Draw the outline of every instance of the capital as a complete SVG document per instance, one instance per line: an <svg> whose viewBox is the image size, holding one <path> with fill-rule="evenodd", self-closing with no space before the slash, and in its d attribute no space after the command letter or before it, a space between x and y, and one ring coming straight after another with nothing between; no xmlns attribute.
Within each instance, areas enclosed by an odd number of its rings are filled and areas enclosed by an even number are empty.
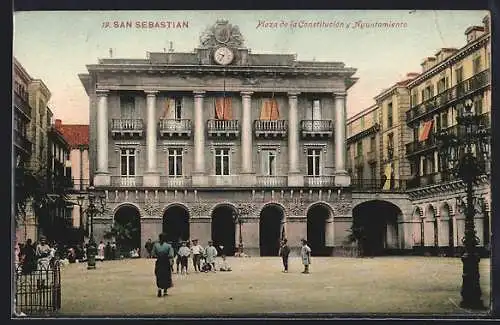
<svg viewBox="0 0 500 325"><path fill-rule="evenodd" d="M288 93L288 97L291 98L296 97L301 93L297 91L291 91L289 92Z"/></svg>
<svg viewBox="0 0 500 325"><path fill-rule="evenodd" d="M255 92L249 91L243 91L239 93L242 95L240 96L245 97L249 97Z"/></svg>
<svg viewBox="0 0 500 325"><path fill-rule="evenodd" d="M202 90L195 90L194 92L193 90L194 97L204 97L204 96L206 92Z"/></svg>
<svg viewBox="0 0 500 325"><path fill-rule="evenodd" d="M344 91L340 91L342 92L334 92L334 97L337 98L341 99L345 99L345 98L347 95L348 94Z"/></svg>
<svg viewBox="0 0 500 325"><path fill-rule="evenodd" d="M109 90L103 89L96 89L96 95L99 96L103 96L101 97L108 96L109 92Z"/></svg>
<svg viewBox="0 0 500 325"><path fill-rule="evenodd" d="M151 90L147 89L149 90L144 90L144 91L149 98L150 96L153 97L157 95L159 91L157 90Z"/></svg>

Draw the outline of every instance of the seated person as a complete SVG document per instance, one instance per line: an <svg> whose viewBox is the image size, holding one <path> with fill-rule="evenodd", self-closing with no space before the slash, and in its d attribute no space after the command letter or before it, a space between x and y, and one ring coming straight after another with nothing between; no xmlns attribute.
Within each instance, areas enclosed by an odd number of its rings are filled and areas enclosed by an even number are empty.
<svg viewBox="0 0 500 325"><path fill-rule="evenodd" d="M220 271L228 271L226 272L232 271L232 270L228 263L227 262L225 253L223 256L222 254L222 262L220 267Z"/></svg>
<svg viewBox="0 0 500 325"><path fill-rule="evenodd" d="M201 272L208 272L212 270L212 265L210 263L206 263L206 262L205 260L202 264Z"/></svg>

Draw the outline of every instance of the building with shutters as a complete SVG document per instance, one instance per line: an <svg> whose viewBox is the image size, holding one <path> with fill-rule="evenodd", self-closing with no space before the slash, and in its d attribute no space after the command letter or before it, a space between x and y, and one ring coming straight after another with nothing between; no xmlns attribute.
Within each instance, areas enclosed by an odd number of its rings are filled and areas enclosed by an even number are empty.
<svg viewBox="0 0 500 325"><path fill-rule="evenodd" d="M259 54L246 47L240 29L226 21L218 21L204 31L194 51L188 53L174 52L148 53L145 59L105 58L87 66L88 72L79 76L89 97L90 117L89 134L90 178L97 192L106 196L108 211L93 222L97 241L101 240L113 224L119 223L133 230L133 239L121 246L143 247L148 238L155 240L160 232L165 232L171 241L198 238L204 245L211 239L229 255L234 253L241 241L248 255L277 255L280 239L285 235L292 247L298 247L301 238L308 238L315 255L331 255L343 249L352 223L352 201L349 176L346 169L345 132L347 90L358 80L353 77L356 70L340 62L321 62L299 61L294 54Z"/></svg>
<svg viewBox="0 0 500 325"><path fill-rule="evenodd" d="M372 192L374 199L389 202L398 213L397 237L400 249L426 254L455 255L461 252L463 245L461 241L464 235L464 206L465 194L463 184L452 175L437 147L436 135L440 130L457 128L456 117L460 115L466 100L472 99L475 114L481 116L484 125L490 128L491 114L491 58L489 20L487 16L483 21L483 26L472 26L465 31L466 45L459 49L446 48L438 50L434 56L423 59L421 74L409 73L406 80L399 82L375 97L376 104L347 119L347 164L353 186L353 201L355 206L365 199L359 193ZM479 182L475 190L477 214L475 220L476 232L484 253L489 252L491 186L488 172ZM375 205L365 204L366 210L354 209L353 218L372 213Z"/></svg>

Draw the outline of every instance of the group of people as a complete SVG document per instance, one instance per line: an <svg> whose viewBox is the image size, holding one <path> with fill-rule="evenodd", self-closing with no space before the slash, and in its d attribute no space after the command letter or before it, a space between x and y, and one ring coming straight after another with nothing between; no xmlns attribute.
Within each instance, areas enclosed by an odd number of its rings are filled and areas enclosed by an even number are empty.
<svg viewBox="0 0 500 325"><path fill-rule="evenodd" d="M301 241L302 246L301 249L301 255L302 263L304 266L303 274L309 274L309 266L311 263L311 249L308 245L307 240L303 239ZM288 268L289 264L288 263L290 252L290 248L288 245L286 238L281 241L280 247L279 254L282 258L284 270L283 271L284 273L288 273Z"/></svg>
<svg viewBox="0 0 500 325"><path fill-rule="evenodd" d="M149 258L156 258L155 269L156 282L158 289L157 296L160 297L167 295L167 290L173 286L172 279L172 274L174 271L174 263L177 267L176 270L178 274L180 265L180 274L188 274L188 267L189 257L192 256L193 265L195 272L216 272L216 259L218 252L214 246L212 241L208 241L208 245L205 249L199 244L197 239L192 239L192 245L187 241L180 241L177 249L167 241L165 234L159 234L159 241L154 243L149 239L145 246ZM219 269L221 271L232 271L226 260L225 254L222 254L222 264Z"/></svg>

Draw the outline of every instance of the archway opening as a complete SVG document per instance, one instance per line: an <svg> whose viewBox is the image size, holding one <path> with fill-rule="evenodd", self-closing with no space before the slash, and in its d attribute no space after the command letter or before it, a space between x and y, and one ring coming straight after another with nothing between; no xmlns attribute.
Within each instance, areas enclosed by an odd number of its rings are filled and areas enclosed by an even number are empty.
<svg viewBox="0 0 500 325"><path fill-rule="evenodd" d="M284 213L282 208L271 203L263 208L260 214L259 227L260 249L260 256L277 256L279 252L280 242L283 232Z"/></svg>
<svg viewBox="0 0 500 325"><path fill-rule="evenodd" d="M402 213L400 209L391 203L384 201L375 200L360 204L353 209L353 229L355 229L356 237L362 255L367 256L379 256L389 254L393 251L398 248L399 243L398 238L398 228L397 219Z"/></svg>
<svg viewBox="0 0 500 325"><path fill-rule="evenodd" d="M124 205L117 210L114 216L114 237L117 247L122 254L126 254L133 249L141 248L141 233L140 214L137 208L129 205Z"/></svg>
<svg viewBox="0 0 500 325"><path fill-rule="evenodd" d="M168 242L176 243L179 241L184 241L189 239L190 232L189 221L189 213L184 206L177 205L173 205L166 209L164 213L163 218L162 230L165 235Z"/></svg>
<svg viewBox="0 0 500 325"><path fill-rule="evenodd" d="M331 217L328 208L321 204L316 204L309 208L307 212L307 239L313 256L329 256L330 253L326 245L326 232L327 220Z"/></svg>
<svg viewBox="0 0 500 325"><path fill-rule="evenodd" d="M228 205L223 205L215 208L212 213L212 221L211 232L213 244L216 248L219 253L224 253L229 256L234 255L235 251L235 225L233 217L235 211L233 207ZM222 245L223 249L220 248Z"/></svg>

